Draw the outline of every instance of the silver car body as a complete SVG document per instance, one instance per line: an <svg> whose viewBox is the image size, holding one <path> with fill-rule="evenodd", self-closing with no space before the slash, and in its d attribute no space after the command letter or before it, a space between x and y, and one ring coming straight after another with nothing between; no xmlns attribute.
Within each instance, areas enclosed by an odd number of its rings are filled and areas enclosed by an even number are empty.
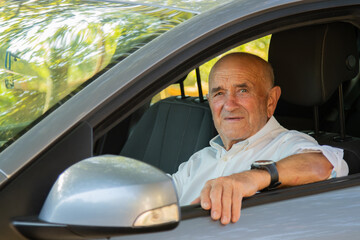
<svg viewBox="0 0 360 240"><path fill-rule="evenodd" d="M318 1L274 0L269 1L251 0L221 2L217 1L200 1L199 5L193 2L196 7L187 9L188 1L177 1L173 7L186 10L197 15L160 36L129 56L96 79L62 105L48 115L0 153L0 184L1 188L0 203L8 204L14 199L19 200L11 187L17 183L18 177L26 173L30 166L35 167L39 158L45 158L48 151L61 140L77 129L90 129L83 141L79 138L79 146L85 149L84 156L92 154L93 134L97 136L107 131L98 133L90 131L103 122L115 111L123 111L119 121L129 115L152 96L143 89L151 93L156 92L177 81L181 74L187 72L219 54L239 44L279 31L309 24L336 21L348 21L360 26L360 5L358 0ZM245 200L240 222L223 226L209 218L208 214L197 207L181 207L183 219L178 227L173 230L157 233L135 234L127 236L116 237L115 239L260 239L357 239L360 232L360 205L358 200L360 196L360 177L358 173L351 176L327 181L320 183L280 190L259 195ZM28 210L28 203L25 198L18 210L8 210L6 205L1 206L10 217L0 219L0 232L17 239L24 239L10 227L10 218L20 216L10 214L39 214L41 203L37 203L33 211ZM167 1L155 1L156 5L166 5ZM187 216L188 211L198 213L191 217ZM143 4L154 4L154 1L147 1ZM48 194L41 192L41 196Z"/></svg>

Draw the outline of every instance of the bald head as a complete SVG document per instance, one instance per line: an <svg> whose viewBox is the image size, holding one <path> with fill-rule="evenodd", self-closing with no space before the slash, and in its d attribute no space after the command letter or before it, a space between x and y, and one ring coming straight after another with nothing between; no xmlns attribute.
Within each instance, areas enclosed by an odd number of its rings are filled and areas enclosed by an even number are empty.
<svg viewBox="0 0 360 240"><path fill-rule="evenodd" d="M211 70L209 77L209 85L216 74L216 73L225 71L228 69L252 68L257 75L257 77L262 80L269 89L274 86L274 75L273 70L271 66L268 62L257 56L249 53L241 52L236 53L232 53L225 56L218 60Z"/></svg>
<svg viewBox="0 0 360 240"><path fill-rule="evenodd" d="M265 61L259 57L246 53L232 53L222 58L215 64L210 73L209 80L209 87L208 100L212 113L215 126L223 142L225 149L229 150L233 144L246 139L257 133L266 123L274 113L276 105L281 93L280 87L274 86L274 79L272 67Z"/></svg>

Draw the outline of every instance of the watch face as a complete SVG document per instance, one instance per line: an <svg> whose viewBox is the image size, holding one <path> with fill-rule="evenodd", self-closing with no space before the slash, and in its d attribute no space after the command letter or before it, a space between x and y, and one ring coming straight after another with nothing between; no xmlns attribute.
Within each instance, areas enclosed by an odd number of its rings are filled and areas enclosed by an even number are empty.
<svg viewBox="0 0 360 240"><path fill-rule="evenodd" d="M269 165L274 163L274 161L270 160L259 160L257 161L256 162L255 160L254 165L262 166L263 165Z"/></svg>

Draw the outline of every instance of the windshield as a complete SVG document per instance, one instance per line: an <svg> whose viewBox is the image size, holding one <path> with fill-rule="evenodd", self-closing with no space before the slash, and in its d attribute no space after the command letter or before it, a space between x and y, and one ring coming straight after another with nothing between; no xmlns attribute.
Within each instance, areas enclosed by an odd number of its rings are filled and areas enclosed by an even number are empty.
<svg viewBox="0 0 360 240"><path fill-rule="evenodd" d="M99 72L103 72L135 51L151 40L182 22L192 17L192 13L166 8L121 3L65 0L51 1L0 1L0 8L0 149L4 149L31 126L39 118L60 105L64 101L81 89L94 78Z"/></svg>

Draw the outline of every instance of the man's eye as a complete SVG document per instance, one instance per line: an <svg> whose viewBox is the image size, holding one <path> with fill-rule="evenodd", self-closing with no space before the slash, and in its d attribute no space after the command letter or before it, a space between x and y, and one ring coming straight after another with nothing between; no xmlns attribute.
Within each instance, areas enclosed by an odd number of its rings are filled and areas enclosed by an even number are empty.
<svg viewBox="0 0 360 240"><path fill-rule="evenodd" d="M224 94L222 92L218 92L213 95L215 96L220 96Z"/></svg>
<svg viewBox="0 0 360 240"><path fill-rule="evenodd" d="M241 93L245 93L249 91L246 89L241 89L240 91Z"/></svg>

